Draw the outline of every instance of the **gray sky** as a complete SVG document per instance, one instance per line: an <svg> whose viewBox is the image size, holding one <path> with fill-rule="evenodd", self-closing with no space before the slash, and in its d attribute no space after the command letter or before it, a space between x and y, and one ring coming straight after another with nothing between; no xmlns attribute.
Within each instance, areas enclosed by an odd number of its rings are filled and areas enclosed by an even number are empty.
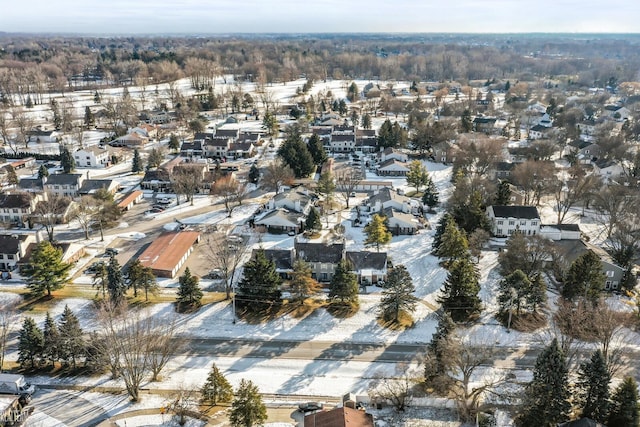
<svg viewBox="0 0 640 427"><path fill-rule="evenodd" d="M83 0L0 0L0 31L21 32L140 33L327 32L575 32L640 32L640 0L626 0L612 2L597 0L355 0Z"/></svg>

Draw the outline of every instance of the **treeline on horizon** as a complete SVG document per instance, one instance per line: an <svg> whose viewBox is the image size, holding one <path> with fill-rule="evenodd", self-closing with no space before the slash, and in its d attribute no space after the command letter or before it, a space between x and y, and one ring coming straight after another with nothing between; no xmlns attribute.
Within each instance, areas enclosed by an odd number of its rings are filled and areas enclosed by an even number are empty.
<svg viewBox="0 0 640 427"><path fill-rule="evenodd" d="M333 34L212 35L195 37L130 36L126 37L45 36L2 34L0 38L0 94L63 91L79 87L85 88L135 84L156 84L199 74L220 76L231 75L242 81L257 81L263 83L285 83L303 76L315 80L338 79L363 79L446 82L455 81L465 84L475 80L508 79L515 81L533 81L539 78L566 78L569 84L581 87L604 87L612 82L637 81L640 68L640 35L598 34Z"/></svg>

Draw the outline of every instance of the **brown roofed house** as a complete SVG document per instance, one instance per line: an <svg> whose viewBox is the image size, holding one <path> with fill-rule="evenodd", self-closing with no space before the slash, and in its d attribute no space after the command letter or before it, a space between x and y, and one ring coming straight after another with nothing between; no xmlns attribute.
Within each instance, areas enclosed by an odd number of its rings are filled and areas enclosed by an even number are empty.
<svg viewBox="0 0 640 427"><path fill-rule="evenodd" d="M307 415L304 419L304 427L374 427L373 416L363 411L345 407L341 407L326 411L317 412Z"/></svg>

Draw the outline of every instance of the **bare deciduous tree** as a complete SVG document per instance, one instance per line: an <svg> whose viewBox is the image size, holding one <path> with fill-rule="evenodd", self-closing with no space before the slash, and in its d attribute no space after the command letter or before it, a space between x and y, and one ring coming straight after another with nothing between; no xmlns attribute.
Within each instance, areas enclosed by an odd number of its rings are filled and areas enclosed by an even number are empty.
<svg viewBox="0 0 640 427"><path fill-rule="evenodd" d="M288 185L292 183L294 179L294 173L291 168L278 159L267 166L262 177L262 184L265 189L279 193L280 186L284 185Z"/></svg>
<svg viewBox="0 0 640 427"><path fill-rule="evenodd" d="M186 424L188 416L197 414L196 410L198 406L198 389L194 386L188 386L184 384L180 384L171 394L165 406L178 417L177 423L182 426Z"/></svg>
<svg viewBox="0 0 640 427"><path fill-rule="evenodd" d="M54 230L56 225L61 223L65 212L71 202L69 198L56 195L57 194L47 193L45 199L45 200L40 201L34 210L33 216L34 222L38 223L45 227L49 240L53 242L54 240Z"/></svg>
<svg viewBox="0 0 640 427"><path fill-rule="evenodd" d="M347 169L337 172L335 176L336 189L341 195L345 201L347 209L349 209L350 204L350 199L351 195L355 190L358 186L362 180L361 173L356 170L352 168L347 168Z"/></svg>
<svg viewBox="0 0 640 427"><path fill-rule="evenodd" d="M234 209L242 204L242 200L246 194L246 186L238 181L230 175L228 175L217 179L211 190L211 193L221 197L229 217L231 216Z"/></svg>
<svg viewBox="0 0 640 427"><path fill-rule="evenodd" d="M230 299L234 280L235 280L235 274L249 248L247 245L230 242L223 233L209 233L206 238L206 244L208 249L206 255L214 267L220 269L222 278L225 284L226 299Z"/></svg>
<svg viewBox="0 0 640 427"><path fill-rule="evenodd" d="M17 304L14 302L6 302L0 305L0 372L3 372L4 362L8 337L14 329L19 323L19 314L17 308Z"/></svg>
<svg viewBox="0 0 640 427"><path fill-rule="evenodd" d="M406 370L408 367L400 363L396 369L398 376L391 378L377 375L371 385L369 392L371 400L382 400L390 402L397 411L403 411L411 404L412 398L412 388L419 382L417 376Z"/></svg>

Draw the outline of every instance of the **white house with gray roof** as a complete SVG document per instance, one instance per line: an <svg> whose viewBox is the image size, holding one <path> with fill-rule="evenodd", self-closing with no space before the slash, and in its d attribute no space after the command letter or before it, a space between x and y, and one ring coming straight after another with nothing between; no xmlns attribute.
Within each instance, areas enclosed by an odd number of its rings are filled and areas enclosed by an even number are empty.
<svg viewBox="0 0 640 427"><path fill-rule="evenodd" d="M386 208L392 208L398 211L406 213L411 213L412 209L412 200L405 196L400 195L395 191L390 188L382 188L374 192L374 194L365 201L365 205L371 213L375 213L380 212Z"/></svg>
<svg viewBox="0 0 640 427"><path fill-rule="evenodd" d="M315 198L312 192L304 188L301 187L275 195L268 203L268 209L285 209L304 214L308 214L314 202Z"/></svg>
<svg viewBox="0 0 640 427"><path fill-rule="evenodd" d="M494 236L499 237L507 237L518 231L526 235L535 235L540 233L541 223L538 211L535 206L512 206L494 205L487 207L486 213L491 223L491 231Z"/></svg>

